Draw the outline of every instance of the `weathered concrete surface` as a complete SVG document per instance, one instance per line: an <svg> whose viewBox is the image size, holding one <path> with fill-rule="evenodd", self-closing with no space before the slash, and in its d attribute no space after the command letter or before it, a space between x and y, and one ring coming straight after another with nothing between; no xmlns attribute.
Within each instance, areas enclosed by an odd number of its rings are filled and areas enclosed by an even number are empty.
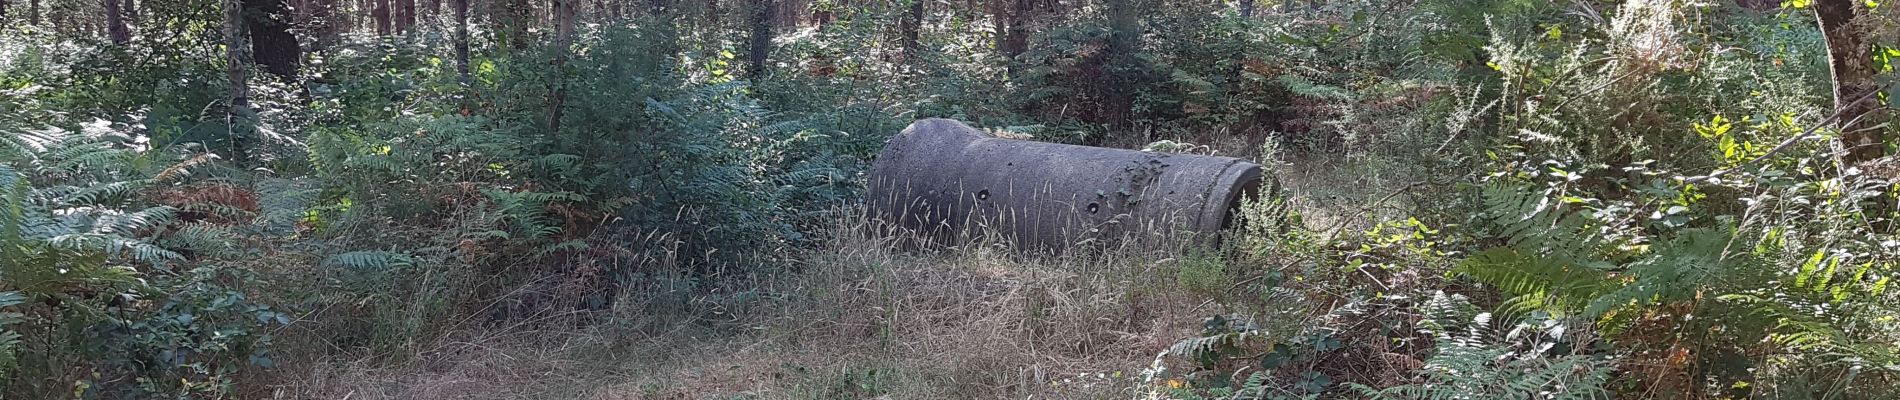
<svg viewBox="0 0 1900 400"><path fill-rule="evenodd" d="M1262 170L1259 165L1235 158L1161 153L1002 139L947 118L918 120L887 143L869 175L869 206L875 217L938 237L978 230L1005 234L1020 245L1053 249L1094 240L1119 240L1136 233L1184 234L1208 244L1217 239L1215 234L1231 223L1241 200L1259 190Z"/></svg>

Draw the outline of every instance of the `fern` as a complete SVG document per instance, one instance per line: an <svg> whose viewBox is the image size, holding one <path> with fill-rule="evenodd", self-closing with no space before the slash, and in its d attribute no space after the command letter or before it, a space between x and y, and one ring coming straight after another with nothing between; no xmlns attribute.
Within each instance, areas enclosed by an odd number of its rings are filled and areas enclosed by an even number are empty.
<svg viewBox="0 0 1900 400"><path fill-rule="evenodd" d="M1505 302L1516 310L1578 310L1597 296L1603 288L1614 284L1608 278L1605 271L1585 268L1551 258L1534 256L1516 248L1503 247L1486 250L1461 261L1454 271L1514 295Z"/></svg>
<svg viewBox="0 0 1900 400"><path fill-rule="evenodd" d="M239 239L238 235L233 233L230 229L206 223L192 223L181 225L174 231L164 236L159 243L166 249L186 249L197 253L204 257L215 257L231 253L236 250L235 244Z"/></svg>
<svg viewBox="0 0 1900 400"><path fill-rule="evenodd" d="M324 260L323 265L360 269L367 269L376 270L403 267L413 265L415 260L409 254L390 251L354 251L331 256Z"/></svg>
<svg viewBox="0 0 1900 400"><path fill-rule="evenodd" d="M1243 348L1262 336L1266 333L1252 328L1233 332L1228 332L1193 338L1185 339L1176 343L1169 348L1165 354L1195 360L1205 363L1210 363L1216 358L1231 353L1237 349Z"/></svg>
<svg viewBox="0 0 1900 400"><path fill-rule="evenodd" d="M14 355L14 350L18 345L22 337L19 333L9 329L9 326L18 324L22 322L23 316L19 313L7 310L11 307L23 303L27 299L20 292L14 291L0 292L0 382L8 381L13 370L18 367L18 356Z"/></svg>
<svg viewBox="0 0 1900 400"><path fill-rule="evenodd" d="M1604 239L1618 228L1597 221L1586 212L1572 211L1544 192L1526 191L1496 183L1484 189L1488 218L1505 235L1508 245L1485 250L1461 261L1455 271L1516 296L1506 303L1519 311L1541 310L1559 313L1579 313L1592 318L1629 305L1653 304L1688 298L1740 264L1754 261L1749 253L1728 251L1736 231L1710 228L1676 230L1659 242L1642 247L1647 251L1621 250L1621 242Z"/></svg>
<svg viewBox="0 0 1900 400"><path fill-rule="evenodd" d="M1530 339L1520 336L1513 340L1509 339L1512 335L1499 335L1491 328L1492 314L1478 313L1467 318L1451 319L1470 309L1470 303L1460 296L1448 296L1441 292L1428 301L1423 308L1426 318L1419 324L1436 338L1436 353L1425 362L1420 383L1377 389L1358 384L1347 385L1370 398L1384 399L1608 399L1614 394L1607 388L1612 370L1610 363L1597 357L1582 355L1549 355L1542 352L1543 346L1523 342Z"/></svg>
<svg viewBox="0 0 1900 400"><path fill-rule="evenodd" d="M514 224L515 237L538 239L552 238L561 232L562 227L558 226L547 214L547 206L554 202L567 202L578 203L586 201L586 197L572 192L512 192L490 189L483 191L496 205L506 219Z"/></svg>
<svg viewBox="0 0 1900 400"><path fill-rule="evenodd" d="M1304 76L1291 74L1279 76L1278 81L1291 92L1298 95L1326 99L1350 101L1354 99L1354 94L1349 90L1338 87L1316 83Z"/></svg>

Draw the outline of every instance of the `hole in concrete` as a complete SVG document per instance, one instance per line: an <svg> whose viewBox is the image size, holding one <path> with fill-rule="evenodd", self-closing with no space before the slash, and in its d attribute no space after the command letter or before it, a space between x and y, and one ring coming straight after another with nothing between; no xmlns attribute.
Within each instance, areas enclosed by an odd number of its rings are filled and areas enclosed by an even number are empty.
<svg viewBox="0 0 1900 400"><path fill-rule="evenodd" d="M1089 213L1093 214L1098 212L1099 208L1099 204L1092 202L1087 205L1086 209Z"/></svg>
<svg viewBox="0 0 1900 400"><path fill-rule="evenodd" d="M982 189L976 195L977 200L987 200L989 196L989 191L986 189Z"/></svg>

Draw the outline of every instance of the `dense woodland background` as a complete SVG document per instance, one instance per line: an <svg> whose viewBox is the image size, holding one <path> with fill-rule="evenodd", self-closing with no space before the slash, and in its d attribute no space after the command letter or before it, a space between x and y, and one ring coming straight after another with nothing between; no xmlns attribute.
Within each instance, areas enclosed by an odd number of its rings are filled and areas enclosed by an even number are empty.
<svg viewBox="0 0 1900 400"><path fill-rule="evenodd" d="M1395 0L1237 1L1083 0L0 0L0 398L383 399L518 398L1040 398L1887 399L1900 397L1900 295L1888 287L1900 269L1893 115L1900 21L1891 3L1855 0ZM1243 157L1269 166L1277 180L1219 249L1143 241L1084 243L1054 254L1023 251L984 231L950 244L910 241L860 211L864 172L886 138L920 117L953 117L1009 138Z"/></svg>

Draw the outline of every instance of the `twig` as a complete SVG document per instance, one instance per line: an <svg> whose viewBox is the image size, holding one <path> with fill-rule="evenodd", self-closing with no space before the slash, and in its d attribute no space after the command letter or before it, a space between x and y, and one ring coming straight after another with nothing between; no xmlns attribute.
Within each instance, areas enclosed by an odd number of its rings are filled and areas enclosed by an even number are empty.
<svg viewBox="0 0 1900 400"><path fill-rule="evenodd" d="M1703 176L1688 177L1683 179L1685 183L1699 183L1709 181L1765 160L1790 147L1795 143L1813 136L1822 127L1827 126L1845 116L1846 112L1854 106L1873 98L1878 94L1884 91L1888 84L1868 93L1855 100L1839 106L1832 115L1818 122L1801 133L1785 140L1761 155L1730 168L1719 170ZM1842 127L1851 126L1867 114L1861 114Z"/></svg>
<svg viewBox="0 0 1900 400"><path fill-rule="evenodd" d="M1429 178L1428 180L1418 181L1400 188L1385 196L1375 201L1369 203L1347 214L1340 214L1340 219L1333 227L1329 229L1330 233L1325 243L1330 244L1336 239L1347 223L1351 222L1351 219L1345 217L1349 215L1360 215L1373 210L1391 199L1418 187L1433 183Z"/></svg>

